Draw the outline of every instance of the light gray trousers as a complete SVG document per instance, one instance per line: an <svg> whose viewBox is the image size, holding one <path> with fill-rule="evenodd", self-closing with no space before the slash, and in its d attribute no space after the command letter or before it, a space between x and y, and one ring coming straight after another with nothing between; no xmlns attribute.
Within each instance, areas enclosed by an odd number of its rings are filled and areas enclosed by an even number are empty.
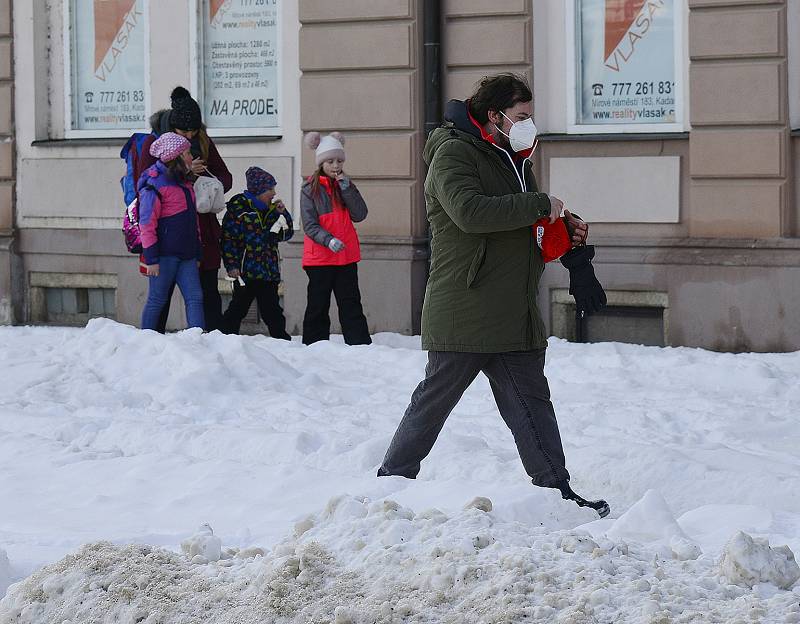
<svg viewBox="0 0 800 624"><path fill-rule="evenodd" d="M446 420L468 387L481 371L487 376L500 414L511 431L526 472L536 486L551 487L569 478L557 422L551 401L549 387L544 372L545 348L533 351L489 354L429 351L424 380L417 387L386 453L378 475L398 475L414 479L419 472L421 462L430 452Z"/></svg>

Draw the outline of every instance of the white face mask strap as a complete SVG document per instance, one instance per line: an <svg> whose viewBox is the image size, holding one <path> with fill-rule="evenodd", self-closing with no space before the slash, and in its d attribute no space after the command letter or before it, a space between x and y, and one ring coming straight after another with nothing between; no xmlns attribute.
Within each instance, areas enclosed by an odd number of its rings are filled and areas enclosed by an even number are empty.
<svg viewBox="0 0 800 624"><path fill-rule="evenodd" d="M513 127L515 122L508 117L503 111L498 111L501 115L507 119L511 124L511 126L509 130L509 132L511 131L511 127ZM502 131L502 129L495 124L495 126L499 132L505 136L510 139L510 134L508 134Z"/></svg>
<svg viewBox="0 0 800 624"><path fill-rule="evenodd" d="M496 123L493 123L494 126L496 130L506 137L510 139L510 138L509 134L505 133ZM511 121L502 111L498 111L499 113ZM513 127L513 123L512 121L512 125Z"/></svg>

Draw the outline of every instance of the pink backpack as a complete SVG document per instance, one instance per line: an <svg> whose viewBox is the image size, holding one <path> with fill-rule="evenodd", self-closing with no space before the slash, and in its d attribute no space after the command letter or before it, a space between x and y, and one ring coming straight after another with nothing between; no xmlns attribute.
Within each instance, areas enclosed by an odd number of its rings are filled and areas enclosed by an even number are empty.
<svg viewBox="0 0 800 624"><path fill-rule="evenodd" d="M127 249L130 253L141 254L143 250L139 220L139 200L137 196L126 208L123 218L123 222L122 229ZM155 187L148 185L144 187L153 190L161 200L161 195Z"/></svg>
<svg viewBox="0 0 800 624"><path fill-rule="evenodd" d="M138 198L136 198L126 207L123 219L123 223L122 228L126 246L129 252L139 255L143 251L139 221Z"/></svg>

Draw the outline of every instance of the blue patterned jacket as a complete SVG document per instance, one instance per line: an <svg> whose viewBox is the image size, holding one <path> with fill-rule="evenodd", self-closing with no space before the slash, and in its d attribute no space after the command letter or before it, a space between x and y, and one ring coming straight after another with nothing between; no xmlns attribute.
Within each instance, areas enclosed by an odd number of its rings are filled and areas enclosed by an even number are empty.
<svg viewBox="0 0 800 624"><path fill-rule="evenodd" d="M221 242L223 261L226 271L239 270L244 280L280 281L280 260L278 252L278 243L292 238L294 231L292 218L287 209L282 213L271 206L267 206L247 191L231 198L227 203L227 210L223 220ZM281 215L285 218L288 228L274 233L270 231Z"/></svg>

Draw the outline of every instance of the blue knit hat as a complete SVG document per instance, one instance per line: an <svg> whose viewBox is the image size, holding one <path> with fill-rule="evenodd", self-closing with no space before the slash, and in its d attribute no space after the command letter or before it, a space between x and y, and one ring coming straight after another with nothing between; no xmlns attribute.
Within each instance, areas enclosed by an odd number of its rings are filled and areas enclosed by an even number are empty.
<svg viewBox="0 0 800 624"><path fill-rule="evenodd" d="M247 169L245 174L247 186L247 190L254 195L259 195L275 187L276 185L276 180L270 173L258 167L253 166Z"/></svg>

